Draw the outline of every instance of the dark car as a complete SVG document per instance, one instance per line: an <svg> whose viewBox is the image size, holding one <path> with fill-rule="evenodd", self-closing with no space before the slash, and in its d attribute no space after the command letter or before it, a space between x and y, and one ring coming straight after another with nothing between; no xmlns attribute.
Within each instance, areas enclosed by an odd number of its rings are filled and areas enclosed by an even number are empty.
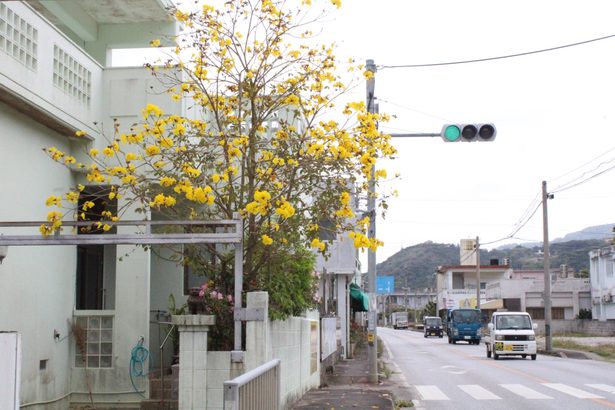
<svg viewBox="0 0 615 410"><path fill-rule="evenodd" d="M440 317L432 316L427 316L423 318L424 332L424 337L426 338L431 335L440 337L441 339L443 336L443 330L442 321Z"/></svg>

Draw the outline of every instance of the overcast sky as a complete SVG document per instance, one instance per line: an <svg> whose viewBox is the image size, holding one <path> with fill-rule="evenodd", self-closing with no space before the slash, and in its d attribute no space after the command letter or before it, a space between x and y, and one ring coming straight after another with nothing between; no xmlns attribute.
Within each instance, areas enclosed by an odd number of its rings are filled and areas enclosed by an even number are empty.
<svg viewBox="0 0 615 410"><path fill-rule="evenodd" d="M608 0L477 1L345 0L341 9L329 14L321 36L322 42L337 41L340 62L352 57L361 62L372 58L378 67L376 79L376 95L381 111L397 116L383 130L390 133L437 132L447 123L495 123L497 130L496 141L487 143L445 143L439 138L395 139L394 144L399 151L398 160L386 164L390 176L399 171L402 179L393 183L400 196L391 201L387 219L377 221L377 236L386 243L378 252L377 259L380 263L402 248L428 241L458 244L460 239L479 237L488 249L507 243L542 240L542 210L539 206L541 183L544 179L556 197L549 202L549 235L551 240L593 225L615 223L615 170L593 177L615 165L615 37L553 51L478 63L411 68L394 68L390 66L453 62L520 54L582 42L615 34L615 2ZM365 99L365 85L361 84L355 92L355 99ZM313 0L316 5L328 4L328 0ZM513 238L500 242L516 231Z"/></svg>
<svg viewBox="0 0 615 410"><path fill-rule="evenodd" d="M590 178L595 174L615 165L615 37L555 51L478 63L419 68L386 68L392 66L460 61L517 54L566 45L615 34L613 1L474 1L346 0L332 22L339 45L338 56L354 56L359 61L373 59L379 68L376 78L376 94L381 110L398 117L381 129L392 133L415 132L439 132L444 123L495 123L497 130L496 141L487 143L445 143L439 138L395 139L394 144L399 151L398 159L388 165L388 170L401 172L402 180L394 183L400 198L391 201L387 218L377 222L377 236L386 243L378 252L377 261L381 262L402 248L428 241L458 244L460 239L480 237L482 244L507 237L522 224L514 239L486 245L489 249L505 243L542 240L542 208L526 223L525 212L537 209L542 180L547 180L548 191L553 192L571 182L592 178L575 187L557 192L549 204L549 237L553 239L590 226L615 222L615 170ZM363 88L357 92L358 98L365 98Z"/></svg>

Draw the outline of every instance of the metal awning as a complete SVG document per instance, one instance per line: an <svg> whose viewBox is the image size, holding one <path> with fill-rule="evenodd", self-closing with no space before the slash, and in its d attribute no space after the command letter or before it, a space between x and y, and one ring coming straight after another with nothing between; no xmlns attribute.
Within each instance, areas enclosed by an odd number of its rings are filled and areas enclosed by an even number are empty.
<svg viewBox="0 0 615 410"><path fill-rule="evenodd" d="M481 309L486 310L490 310L501 309L504 307L503 303L503 299L494 299L481 304Z"/></svg>

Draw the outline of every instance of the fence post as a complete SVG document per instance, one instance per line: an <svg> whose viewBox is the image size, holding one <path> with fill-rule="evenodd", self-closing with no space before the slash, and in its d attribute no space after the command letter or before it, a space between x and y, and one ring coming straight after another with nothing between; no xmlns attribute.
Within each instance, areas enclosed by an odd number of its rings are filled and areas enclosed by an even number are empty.
<svg viewBox="0 0 615 410"><path fill-rule="evenodd" d="M270 332L269 330L270 324L268 317L268 304L269 296L267 292L262 291L250 292L247 295L247 309L260 308L264 310L264 321L248 321L246 324L246 370L251 370L270 360L271 349Z"/></svg>
<svg viewBox="0 0 615 410"><path fill-rule="evenodd" d="M172 323L178 327L180 339L179 376L179 399L178 406L179 410L206 410L207 406L206 398L207 384L206 380L207 370L207 341L208 327L215 324L215 317L210 315L181 315L177 316L172 316Z"/></svg>

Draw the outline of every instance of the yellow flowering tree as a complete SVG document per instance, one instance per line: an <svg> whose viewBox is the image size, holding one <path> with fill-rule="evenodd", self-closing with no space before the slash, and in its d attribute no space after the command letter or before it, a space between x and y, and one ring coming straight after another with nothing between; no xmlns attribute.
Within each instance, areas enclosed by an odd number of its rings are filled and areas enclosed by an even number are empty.
<svg viewBox="0 0 615 410"><path fill-rule="evenodd" d="M334 46L314 46L305 11L312 2L307 0L297 10L285 10L287 3L281 0L229 0L219 9L206 5L196 13L172 9L173 16L186 28L183 35L172 40L176 45L162 65L147 65L172 97L192 107L195 114L189 118L163 112L155 105L144 106L142 122L122 131L122 124L115 124L116 133L104 149L89 150L90 164L75 164L74 158L52 147L46 150L50 157L66 165L86 169L87 184L109 186L104 195L123 203L115 211L105 210L97 215L97 229L108 230L127 208L158 213L166 219L227 219L239 211L245 220L244 269L246 287L272 290L273 305L286 314L295 313L308 305L313 282L304 281L293 290L293 278L285 281L291 296L283 303L275 299L271 277L293 258L301 259L301 275L310 275L312 260L308 248L327 254L328 242L322 239L323 226L333 234L344 233L359 248L376 248L381 242L367 235L368 218L357 218L352 198L367 196L368 181L387 177L383 169L373 170L377 160L394 157L395 151L388 136L378 132L377 123L387 120L386 116L368 113L364 103L337 103L348 89L334 55ZM64 214L55 208L74 209L84 188L83 184L60 197L50 197L47 204L53 208L41 230L45 236L61 228ZM232 256L210 247L216 262L208 265L208 278L229 294L232 282ZM88 219L93 204L79 202L76 214L79 219ZM151 44L157 48L162 42L156 38ZM294 297L292 291L302 292L301 298ZM333 0L332 5L339 7L341 2ZM360 74L362 67L351 67Z"/></svg>

